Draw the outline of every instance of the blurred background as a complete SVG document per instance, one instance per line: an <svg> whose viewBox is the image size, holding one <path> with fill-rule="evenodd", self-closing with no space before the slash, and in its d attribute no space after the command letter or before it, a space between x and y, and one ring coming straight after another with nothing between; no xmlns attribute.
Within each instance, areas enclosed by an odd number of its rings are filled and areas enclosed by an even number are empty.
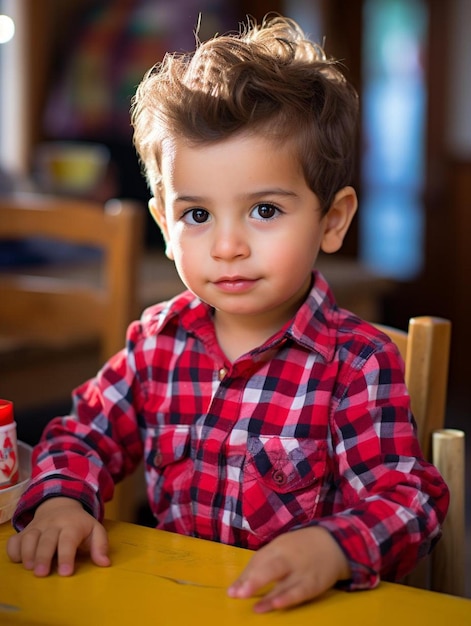
<svg viewBox="0 0 471 626"><path fill-rule="evenodd" d="M447 425L467 430L468 450L471 439L470 383L471 315L471 114L471 2L465 0L142 0L0 0L0 193L32 188L66 194L85 194L101 199L117 195L142 201L144 213L149 195L132 145L129 117L130 100L144 72L169 50L185 51L194 47L193 32L200 18L200 39L237 28L248 13L259 20L271 10L295 18L312 38L324 43L327 54L342 60L346 76L361 93L362 113L355 181L361 208L340 256L344 260L343 271L368 272L365 296L374 299L375 320L406 329L409 316L428 314L450 318L453 323ZM162 240L150 218L146 217L145 250L162 250ZM0 265L15 263L18 252L2 248Z"/></svg>

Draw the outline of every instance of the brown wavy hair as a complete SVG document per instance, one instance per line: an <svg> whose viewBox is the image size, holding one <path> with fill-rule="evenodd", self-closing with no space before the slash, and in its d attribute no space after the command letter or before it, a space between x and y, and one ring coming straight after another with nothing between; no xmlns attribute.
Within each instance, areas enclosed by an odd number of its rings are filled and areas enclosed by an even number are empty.
<svg viewBox="0 0 471 626"><path fill-rule="evenodd" d="M324 212L328 210L337 191L352 182L358 114L358 97L353 87L346 80L335 60L327 58L322 47L308 40L301 29L293 20L276 15L264 19L260 25L251 20L236 33L215 37L203 43L198 42L194 51L187 54L171 53L146 73L133 99L131 113L135 144L150 189L155 194L159 188L162 142L167 138L184 138L192 146L218 142L239 133L261 133L281 146L294 140L307 184L318 197Z"/></svg>

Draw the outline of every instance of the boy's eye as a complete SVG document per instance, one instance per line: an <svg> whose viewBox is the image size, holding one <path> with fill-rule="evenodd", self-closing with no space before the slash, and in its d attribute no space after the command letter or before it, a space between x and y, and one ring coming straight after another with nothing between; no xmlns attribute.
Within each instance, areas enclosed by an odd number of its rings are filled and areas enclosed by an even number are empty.
<svg viewBox="0 0 471 626"><path fill-rule="evenodd" d="M183 215L183 219L186 223L191 224L201 224L206 222L209 217L209 213L205 210L200 208L196 208L188 211Z"/></svg>
<svg viewBox="0 0 471 626"><path fill-rule="evenodd" d="M260 219L265 220L270 219L275 217L280 213L279 209L275 205L268 203L260 203L255 206L252 210L251 215L256 219Z"/></svg>

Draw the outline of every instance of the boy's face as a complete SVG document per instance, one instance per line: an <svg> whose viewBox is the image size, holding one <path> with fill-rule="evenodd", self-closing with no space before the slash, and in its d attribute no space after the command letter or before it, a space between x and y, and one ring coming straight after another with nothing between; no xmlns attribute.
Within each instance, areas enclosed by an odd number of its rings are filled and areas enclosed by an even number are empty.
<svg viewBox="0 0 471 626"><path fill-rule="evenodd" d="M178 140L164 145L162 164L162 200L152 198L150 208L166 239L168 256L174 260L180 276L190 290L215 308L217 316L248 316L253 320L270 320L270 325L280 327L290 319L306 296L309 289L312 269L320 248L332 253L339 248L356 208L356 198L353 189L347 188L339 192L328 214L322 218L317 197L308 187L290 142L282 146L257 135L239 135L214 144L191 147Z"/></svg>

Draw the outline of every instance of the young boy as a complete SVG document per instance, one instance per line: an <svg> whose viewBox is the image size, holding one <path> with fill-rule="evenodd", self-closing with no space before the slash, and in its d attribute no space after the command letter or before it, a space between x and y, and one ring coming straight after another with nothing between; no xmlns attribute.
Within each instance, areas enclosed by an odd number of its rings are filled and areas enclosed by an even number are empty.
<svg viewBox="0 0 471 626"><path fill-rule="evenodd" d="M339 250L358 205L351 181L358 98L336 67L291 21L276 17L237 35L219 37L198 46L192 55L171 55L149 72L138 89L133 106L135 140L152 192L149 208L165 237L166 248L188 290L173 300L150 308L129 328L126 348L105 364L96 377L75 391L73 415L52 421L34 452L34 477L12 520L19 533L8 544L9 556L39 576L47 575L57 552L59 574L71 575L77 548L86 547L97 566L109 565L106 534L101 522L104 502L112 498L113 484L134 470L144 456L149 500L158 528L257 550L248 566L227 592L234 598L248 598L273 583L254 608L261 612L299 604L336 585L349 589L371 589L381 578L399 579L427 554L439 536L448 505L448 490L436 469L425 461L418 446L399 354L387 337L337 305L323 277L312 269L320 249L328 253Z"/></svg>

